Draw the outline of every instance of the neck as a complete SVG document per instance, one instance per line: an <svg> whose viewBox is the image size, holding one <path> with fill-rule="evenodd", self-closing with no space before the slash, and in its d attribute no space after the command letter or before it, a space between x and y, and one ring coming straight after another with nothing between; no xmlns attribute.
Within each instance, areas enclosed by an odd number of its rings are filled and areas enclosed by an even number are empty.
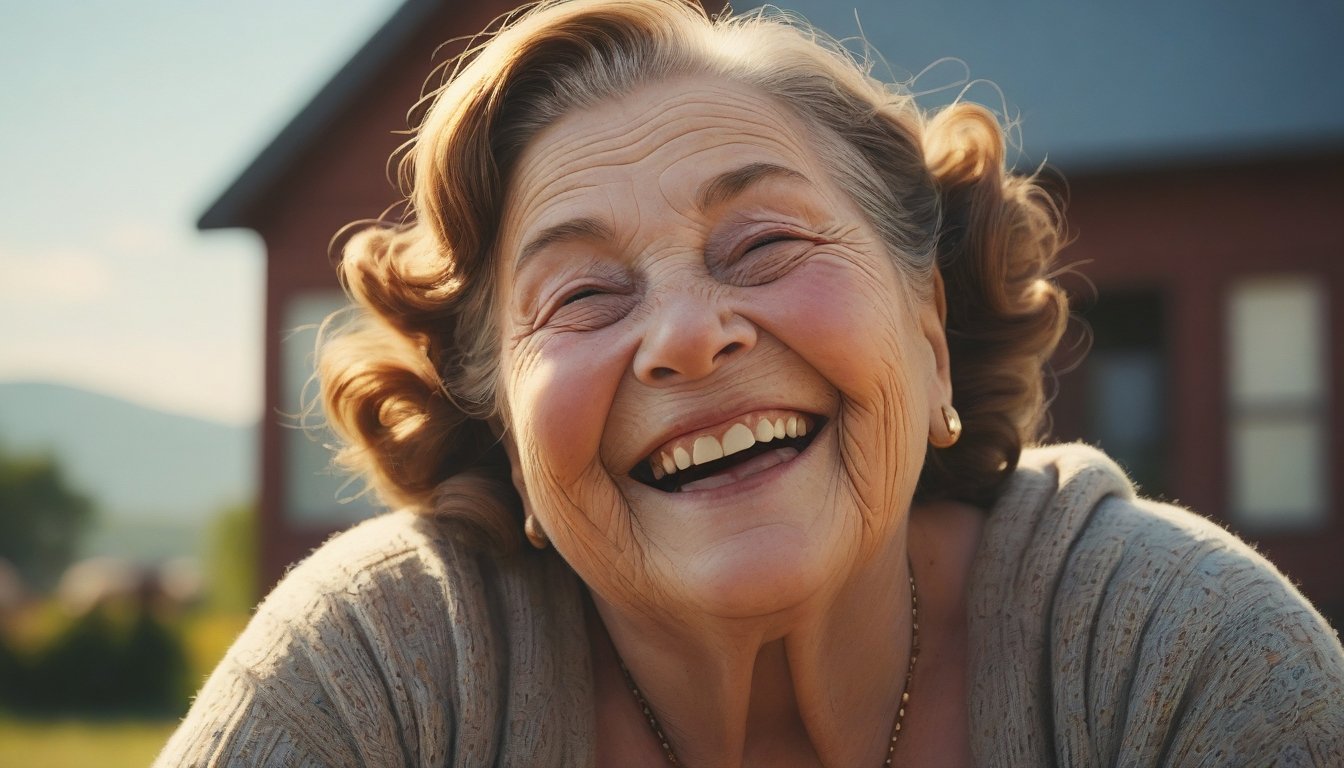
<svg viewBox="0 0 1344 768"><path fill-rule="evenodd" d="M746 619L654 617L625 613L594 598L601 625L594 632L598 664L622 658L683 766L808 765L878 766L884 761L906 676L911 649L910 592L903 536L838 584L786 612ZM607 691L622 700L614 704L638 716L637 706L630 691ZM657 747L647 721L630 720L645 732L645 745Z"/></svg>

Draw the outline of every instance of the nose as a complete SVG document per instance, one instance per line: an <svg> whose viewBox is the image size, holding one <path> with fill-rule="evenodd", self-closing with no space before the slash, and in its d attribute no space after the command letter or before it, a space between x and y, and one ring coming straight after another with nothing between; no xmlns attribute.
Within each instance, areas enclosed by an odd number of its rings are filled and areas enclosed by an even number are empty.
<svg viewBox="0 0 1344 768"><path fill-rule="evenodd" d="M647 320L647 328L634 358L634 371L637 378L644 383L657 386L702 378L712 373L730 361L747 353L756 344L757 332L754 324L734 311L723 297L693 290L663 296Z"/></svg>

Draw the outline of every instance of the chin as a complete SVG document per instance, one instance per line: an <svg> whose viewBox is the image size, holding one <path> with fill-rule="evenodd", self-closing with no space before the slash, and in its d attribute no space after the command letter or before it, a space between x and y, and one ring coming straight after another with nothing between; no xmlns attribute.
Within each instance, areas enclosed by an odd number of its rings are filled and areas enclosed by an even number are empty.
<svg viewBox="0 0 1344 768"><path fill-rule="evenodd" d="M800 610L816 600L845 575L853 559L841 542L818 541L810 527L781 523L755 527L707 547L696 556L684 571L683 587L688 593L685 597L700 613L721 618L757 618Z"/></svg>

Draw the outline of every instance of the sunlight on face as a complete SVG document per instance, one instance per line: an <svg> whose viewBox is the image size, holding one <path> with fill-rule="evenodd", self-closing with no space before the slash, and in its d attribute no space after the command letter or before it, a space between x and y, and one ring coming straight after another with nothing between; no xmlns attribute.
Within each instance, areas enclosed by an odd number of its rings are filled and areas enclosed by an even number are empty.
<svg viewBox="0 0 1344 768"><path fill-rule="evenodd" d="M518 164L501 230L502 388L529 508L544 524L557 548L602 600L659 615L701 611L722 616L751 616L783 611L836 587L901 530L923 459L929 418L947 384L934 358L944 341L935 309L916 301L871 225L822 165L798 119L753 90L711 79L649 85L626 97L569 115L533 140Z"/></svg>

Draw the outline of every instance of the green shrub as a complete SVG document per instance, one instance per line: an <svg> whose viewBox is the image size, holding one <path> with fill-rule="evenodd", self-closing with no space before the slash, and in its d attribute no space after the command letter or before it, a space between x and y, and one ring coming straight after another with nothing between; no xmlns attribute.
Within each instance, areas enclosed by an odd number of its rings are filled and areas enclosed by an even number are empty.
<svg viewBox="0 0 1344 768"><path fill-rule="evenodd" d="M11 683L0 685L4 707L20 713L93 716L133 714L167 716L180 715L186 709L187 662L177 630L147 607L136 603L106 603L74 618L51 634L47 644L16 654L4 643L10 662Z"/></svg>

